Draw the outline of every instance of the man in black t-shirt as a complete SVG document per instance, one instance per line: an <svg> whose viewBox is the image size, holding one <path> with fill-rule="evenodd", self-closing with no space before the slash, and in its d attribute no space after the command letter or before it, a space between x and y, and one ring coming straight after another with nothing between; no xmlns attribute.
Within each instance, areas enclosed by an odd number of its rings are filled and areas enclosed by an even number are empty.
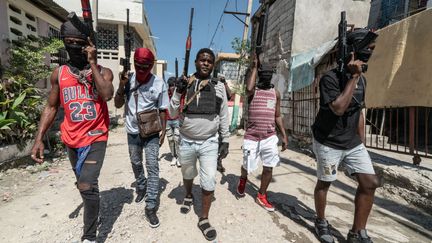
<svg viewBox="0 0 432 243"><path fill-rule="evenodd" d="M325 216L326 198L331 182L337 179L337 166L342 162L349 173L355 177L359 183L355 199L355 209L353 226L347 237L348 242L372 242L365 229L368 216L373 205L374 193L379 184L378 178L375 174L370 157L364 145L364 116L363 112L366 84L366 80L363 74L365 65L371 55L374 48L374 40L377 35L365 29L357 29L347 34L347 45L351 48L350 59L346 61L346 74L341 72L336 69L328 71L320 80L320 108L312 128L314 137L313 149L317 159L317 175L318 179L314 193L315 205L317 216L315 223L315 229L320 242L334 242Z"/></svg>

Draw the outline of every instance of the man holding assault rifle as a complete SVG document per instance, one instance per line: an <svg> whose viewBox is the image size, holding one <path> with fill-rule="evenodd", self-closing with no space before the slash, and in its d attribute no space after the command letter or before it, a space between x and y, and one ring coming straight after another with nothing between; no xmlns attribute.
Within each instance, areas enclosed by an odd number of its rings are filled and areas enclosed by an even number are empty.
<svg viewBox="0 0 432 243"><path fill-rule="evenodd" d="M48 101L42 114L38 130L31 154L32 159L39 163L43 162L44 145L42 139L47 130L53 122L60 105L64 110L64 120L61 126L61 139L65 143L70 161L77 181L76 184L82 198L84 211L83 217L84 221L83 234L81 238L83 242L96 242L96 236L99 213L99 204L100 200L98 179L103 163L107 145L109 121L107 102L112 97L114 90L112 83L113 77L112 71L97 64L97 53L94 35L89 1L82 1L84 24L80 21L73 11L68 15L68 21L62 24L60 34L69 56L69 60L66 65L62 65L54 70L51 75L51 89L48 97Z"/></svg>
<svg viewBox="0 0 432 243"><path fill-rule="evenodd" d="M184 214L189 213L195 201L192 192L193 179L199 174L202 197L202 207L201 214L198 221L198 227L201 231L206 239L210 241L216 239L217 233L215 229L211 225L209 219L209 212L216 183L216 171L218 156L222 158L226 157L228 153L228 140L229 136L228 123L228 112L226 92L224 85L217 79L212 79L211 76L215 60L215 55L210 49L206 48L200 49L197 54L195 60L196 72L190 77L186 77L188 71L187 67L191 45L190 36L192 22L193 10L192 8L191 17L191 23L189 29L189 35L186 47L185 67L181 78L177 80L176 90L170 102L169 110L171 115L175 116L181 112L180 121L181 125L180 130L180 136L179 155L185 191L185 196L182 203L180 211ZM180 98L185 95L184 107L180 111ZM218 135L222 136L222 143L219 147ZM197 167L197 160L199 160L199 173Z"/></svg>
<svg viewBox="0 0 432 243"><path fill-rule="evenodd" d="M135 178L137 195L135 199L136 204L146 200L145 217L149 224L153 228L158 227L160 223L156 214L159 204L157 200L159 191L159 148L162 144L165 136L166 118L166 111L168 107L168 97L167 88L164 80L151 73L155 60L154 54L147 48L135 48L134 61L135 73L129 73L130 67L129 61L131 49L131 39L129 29L129 10L127 10L127 33L125 42L126 44L126 58L120 62L124 67L123 71L120 75L120 82L116 93L114 102L116 108L121 108L125 103L126 128L129 153ZM144 172L143 159L143 149L145 152L145 161L147 177Z"/></svg>
<svg viewBox="0 0 432 243"><path fill-rule="evenodd" d="M363 74L367 69L367 64L375 46L374 42L378 35L366 29L353 29L347 33L347 26L345 18L345 12L342 12L339 28L339 67L324 74L319 83L320 95L320 108L312 128L314 138L313 143L313 149L317 159L317 174L318 180L315 188L314 195L317 218L315 222L316 234L321 242L334 242L329 223L325 218L326 197L331 183L337 179L337 171L339 164L343 163L349 174L356 177L358 186L354 202L355 208L353 225L347 236L347 243L368 243L372 242L366 231L366 222L373 204L374 193L379 184L378 179L375 174L369 154L364 145L364 117L363 113L366 84L366 80Z"/></svg>

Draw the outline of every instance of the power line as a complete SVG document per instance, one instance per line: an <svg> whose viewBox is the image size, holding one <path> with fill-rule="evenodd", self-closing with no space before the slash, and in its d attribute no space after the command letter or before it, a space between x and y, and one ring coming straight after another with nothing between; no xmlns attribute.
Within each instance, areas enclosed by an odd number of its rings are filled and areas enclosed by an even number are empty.
<svg viewBox="0 0 432 243"><path fill-rule="evenodd" d="M214 38L216 34L222 19L225 11L227 7L230 0L227 0L227 1L220 17L214 33L209 44L209 49L212 46Z"/></svg>

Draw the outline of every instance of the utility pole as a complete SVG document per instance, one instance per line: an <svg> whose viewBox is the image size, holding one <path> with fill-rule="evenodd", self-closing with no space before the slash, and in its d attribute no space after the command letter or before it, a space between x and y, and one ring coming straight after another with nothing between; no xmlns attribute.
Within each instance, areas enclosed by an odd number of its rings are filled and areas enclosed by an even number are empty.
<svg viewBox="0 0 432 243"><path fill-rule="evenodd" d="M252 4L253 0L248 0L247 11L244 23L244 27L242 39L242 46L246 44L248 37L248 33L250 22L250 17L252 9ZM234 131L237 127L239 108L240 100L241 98L239 94L235 94L234 104L233 109L231 123L230 127L230 131ZM246 50L242 49L241 52L242 50L241 56L245 55L244 51ZM240 69L241 67L239 65L239 80L240 78ZM233 14L235 14L231 12L227 12ZM238 17L234 15L237 19ZM240 80L237 81L240 82Z"/></svg>

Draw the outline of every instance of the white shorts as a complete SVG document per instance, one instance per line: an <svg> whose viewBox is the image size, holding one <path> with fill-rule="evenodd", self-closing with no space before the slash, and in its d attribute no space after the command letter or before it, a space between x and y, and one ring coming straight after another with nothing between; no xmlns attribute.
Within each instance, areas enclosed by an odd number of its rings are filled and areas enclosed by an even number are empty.
<svg viewBox="0 0 432 243"><path fill-rule="evenodd" d="M279 151L277 146L278 144L278 136L274 135L270 137L260 141L254 141L245 139L243 145L243 168L249 173L257 169L258 167L258 159L260 158L262 162L264 167L274 167L278 165L280 161L279 155Z"/></svg>

